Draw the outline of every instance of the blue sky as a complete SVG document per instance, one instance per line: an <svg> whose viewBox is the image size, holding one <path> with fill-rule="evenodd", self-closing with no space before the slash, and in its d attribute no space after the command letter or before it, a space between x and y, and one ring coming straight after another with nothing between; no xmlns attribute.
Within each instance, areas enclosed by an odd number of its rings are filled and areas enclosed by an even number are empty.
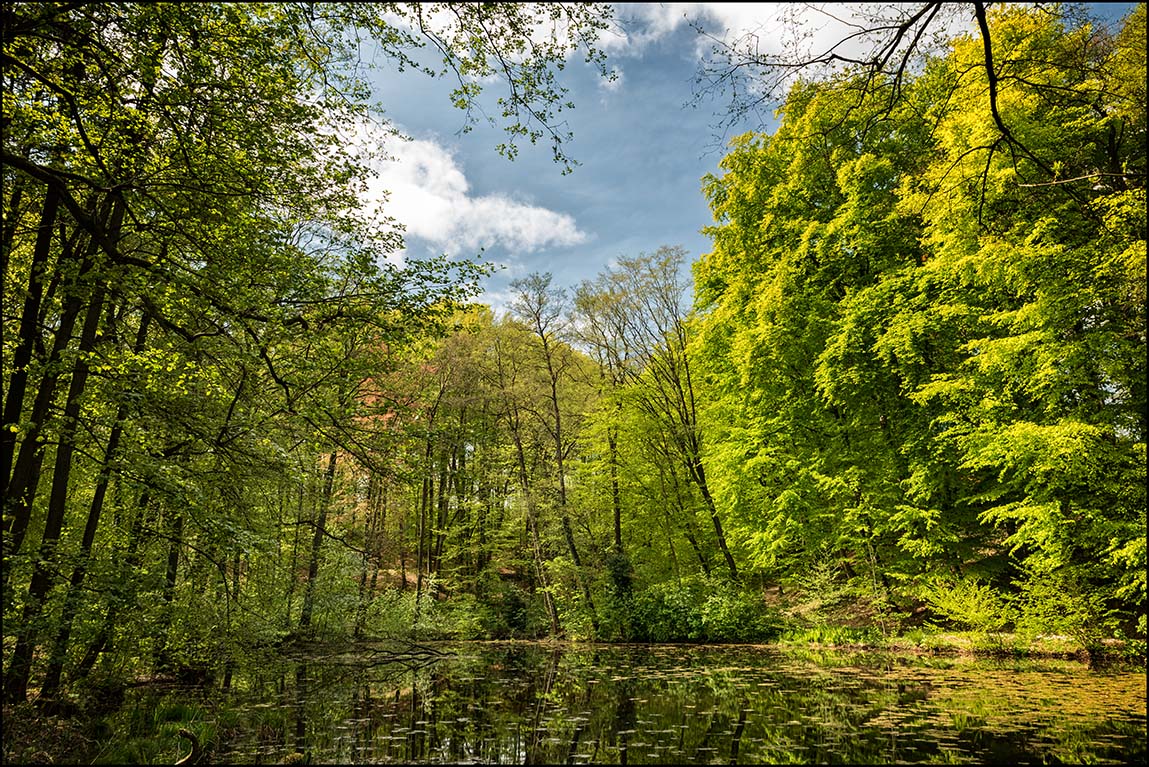
<svg viewBox="0 0 1149 767"><path fill-rule="evenodd" d="M697 108L686 106L704 47L688 20L699 22L720 38L757 28L764 45L778 45L785 28L778 19L780 4L642 4L617 6L622 26L603 41L620 78L609 86L581 61L572 61L560 77L576 107L563 113L574 135L566 150L580 165L564 177L547 144L524 145L514 162L499 156L494 147L504 139L499 129L480 125L468 134L460 134L466 118L447 101L452 82L381 69L375 76L376 95L390 121L413 141L385 145L395 159L382 164L378 186L391 192L383 210L406 224L407 256L440 254L495 262L504 268L485 281L482 301L503 310L510 280L534 272L551 272L557 285L569 288L594 277L617 257L655 251L661 245L683 245L693 261L709 249L709 240L699 231L713 221L701 189L703 175L717 172L725 139L749 129L772 130L771 121L740 124L723 132L716 128L722 104L710 101ZM837 40L843 28L827 15L806 11L806 24L815 42ZM1104 16L1120 18L1133 4L1095 4ZM841 18L859 6L826 4L829 14Z"/></svg>

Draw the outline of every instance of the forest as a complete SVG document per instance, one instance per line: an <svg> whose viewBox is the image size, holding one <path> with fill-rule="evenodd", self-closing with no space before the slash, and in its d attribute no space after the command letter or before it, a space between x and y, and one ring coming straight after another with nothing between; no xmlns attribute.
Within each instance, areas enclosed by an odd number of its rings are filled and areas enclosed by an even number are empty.
<svg viewBox="0 0 1149 767"><path fill-rule="evenodd" d="M391 264L403 232L358 204L368 162L347 148L342 127L371 113L358 46L369 39L393 67L424 68L413 52L431 45L461 85L454 98L466 110L485 88L505 86L502 153L541 141L566 163L564 136L553 128L564 98L557 67L570 54L607 66L593 39L610 14L598 5L453 4L453 27L427 27L422 4L266 4L20 3L3 5L2 264L3 689L6 704L62 699L143 675L203 679L227 689L236 663L254 648L373 639L556 639L604 642L770 642L803 630L822 637L889 638L924 624L996 635L1064 635L1086 650L1146 639L1146 10L1138 3L1115 34L1046 7L977 4L987 34L954 37L917 67L849 68L829 78L794 78L780 107L778 130L738 135L701 189L712 213L707 254L655 242L580 284L560 285L546 272L516 279L508 312L475 303L487 266L448 258Z"/></svg>

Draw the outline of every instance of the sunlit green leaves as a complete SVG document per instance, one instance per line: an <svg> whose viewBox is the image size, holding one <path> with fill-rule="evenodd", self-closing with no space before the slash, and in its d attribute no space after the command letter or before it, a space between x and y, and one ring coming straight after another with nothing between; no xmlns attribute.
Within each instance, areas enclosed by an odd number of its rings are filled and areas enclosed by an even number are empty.
<svg viewBox="0 0 1149 767"><path fill-rule="evenodd" d="M1022 566L1066 573L1082 588L1119 588L1137 595L1141 579L1115 564L1142 556L1132 538L1144 533L1143 493L1144 409L1144 175L1116 169L1141 166L1143 147L1127 138L1144 120L1124 110L1144 95L1124 75L1145 63L1129 46L1144 29L1142 8L1115 41L1087 25L1015 7L991 14L1000 112L1009 135L978 105L987 99L982 41L959 38L945 55L929 62L896 103L884 101L878 84L864 98L857 82L798 83L789 94L776 135L739 137L706 189L715 217L713 250L696 265L700 363L717 440L708 450L715 487L759 562L777 567L777 553L801 542L815 551L823 542L854 568L877 552L880 571L893 575L933 567ZM1086 564L1106 552L1112 569ZM1144 611L1144 598L1134 597L1125 608Z"/></svg>

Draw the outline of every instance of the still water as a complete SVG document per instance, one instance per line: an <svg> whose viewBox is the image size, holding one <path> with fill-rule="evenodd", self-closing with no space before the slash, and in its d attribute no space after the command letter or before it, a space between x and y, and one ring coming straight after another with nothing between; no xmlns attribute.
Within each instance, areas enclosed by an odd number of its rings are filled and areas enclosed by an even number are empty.
<svg viewBox="0 0 1149 767"><path fill-rule="evenodd" d="M232 763L274 763L297 751L310 754L312 763L722 763L978 763L1144 762L1146 758L1146 677L1140 667L1094 671L1075 661L1001 661L788 651L748 646L625 646L472 643L435 646L444 656L422 656L397 665L373 650L296 659L290 666L239 671L218 734L217 760Z"/></svg>

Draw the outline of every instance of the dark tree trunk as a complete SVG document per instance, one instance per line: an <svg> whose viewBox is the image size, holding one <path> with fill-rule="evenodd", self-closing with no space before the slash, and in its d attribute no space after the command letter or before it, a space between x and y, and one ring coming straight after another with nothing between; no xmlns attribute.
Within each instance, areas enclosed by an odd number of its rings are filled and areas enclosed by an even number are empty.
<svg viewBox="0 0 1149 767"><path fill-rule="evenodd" d="M145 492L139 500L129 535L128 547L124 555L124 565L120 581L109 596L104 620L99 631L89 644L83 657L72 675L73 680L85 678L94 666L100 654L107 651L120 615L130 609L136 594L134 576L139 566L141 557L140 550L145 522L151 506L150 496Z"/></svg>
<svg viewBox="0 0 1149 767"><path fill-rule="evenodd" d="M183 536L183 515L176 511L169 524L170 528L170 536L162 599L164 603L163 615L156 639L157 644L154 659L154 666L157 671L165 669L169 664L167 635L173 616L173 605L178 576L178 568Z"/></svg>
<svg viewBox="0 0 1149 767"><path fill-rule="evenodd" d="M722 552L732 580L738 581L739 576L736 564L728 547L721 522L713 499L709 490L701 460L696 454L691 466L692 475L701 493L708 512L713 524L718 544Z"/></svg>
<svg viewBox="0 0 1149 767"><path fill-rule="evenodd" d="M40 482L40 475L46 446L40 438L55 399L57 387L63 371L58 363L71 341L75 323L83 307L83 300L78 291L74 291L65 302L48 359L48 373L41 379L31 411L28 429L22 440L18 456L4 496L4 555L6 559L20 553L31 516L31 510ZM86 259L80 270L80 280L86 275L91 262ZM9 571L3 568L3 582L6 588Z"/></svg>
<svg viewBox="0 0 1149 767"><path fill-rule="evenodd" d="M17 343L12 355L12 371L4 403L3 420L0 430L0 482L7 484L10 477L15 448L16 433L11 427L19 423L27 385L27 370L39 332L38 323L43 290L43 280L51 249L51 240L60 201L58 190L50 184L45 193L44 203L33 253L27 292L21 316ZM2 273L7 281L7 264L11 232L5 230L3 250L5 262ZM13 206L18 204L19 186L13 194Z"/></svg>
<svg viewBox="0 0 1149 767"><path fill-rule="evenodd" d="M95 346L104 295L103 287L96 287L90 299L81 335L78 358L73 370L64 410L43 534L18 632L18 638L5 682L7 699L13 702L25 701L38 632L37 626L44 602L51 588L56 567L56 548L63 526L67 508L68 488L75 449L75 438L80 408L80 401L85 389L89 370L87 355Z"/></svg>
<svg viewBox="0 0 1149 767"><path fill-rule="evenodd" d="M618 554L623 554L623 547L621 529L621 501L618 474L618 456L617 433L616 427L611 426L608 432L608 441L610 465L611 495L613 517L614 539L614 548Z"/></svg>
<svg viewBox="0 0 1149 767"><path fill-rule="evenodd" d="M337 461L337 453L333 450L330 456L324 478L324 486L315 523L309 562L308 577L299 624L299 630L302 635L310 630L314 605L314 591L318 573L322 541L326 531L326 519L333 492L334 479Z"/></svg>
<svg viewBox="0 0 1149 767"><path fill-rule="evenodd" d="M44 698L53 698L57 690L75 615L79 607L82 585L86 576L88 562L101 515L112 470L112 465L117 453L122 432L122 426L127 417L127 407L122 403L118 408L105 452L104 464L97 478L80 549L78 562L74 567L62 612L61 623L48 664L40 695ZM133 349L136 354L143 353L150 317L145 313L141 318Z"/></svg>

